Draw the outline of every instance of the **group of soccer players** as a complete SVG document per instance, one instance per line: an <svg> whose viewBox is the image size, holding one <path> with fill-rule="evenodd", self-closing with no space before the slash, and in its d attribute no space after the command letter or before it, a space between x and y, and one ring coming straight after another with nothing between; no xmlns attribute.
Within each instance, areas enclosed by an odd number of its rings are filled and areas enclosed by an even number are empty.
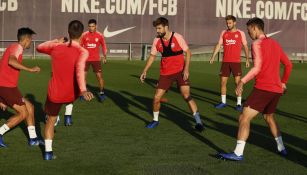
<svg viewBox="0 0 307 175"><path fill-rule="evenodd" d="M104 82L102 78L99 49L101 45L104 57L101 62L106 63L106 56L107 50L103 35L96 30L96 21L92 18L88 23L89 31L85 33L83 24L77 20L71 21L68 26L69 40L65 37L45 42L37 46L37 51L51 56L52 76L49 82L47 95L45 104L46 122L44 133L44 142L37 137L34 122L34 106L22 96L17 86L18 82L19 71L23 70L35 73L40 72L40 68L36 66L31 68L22 65L22 50L29 48L32 40L32 35L36 33L28 28L22 28L18 30L18 42L11 45L7 48L0 62L0 108L5 110L8 105L17 112L5 124L0 127L0 147L6 147L3 140L3 135L25 119L28 126L29 138L29 146L45 144L44 160L50 160L54 159L52 144L54 136L54 129L61 106L66 105L65 118L64 122L67 127L72 124L71 115L74 101L78 98L89 101L95 96L86 89L86 73L91 65L98 79L100 90L98 96L100 101L105 100L104 87ZM238 136L235 150L231 153L219 153L220 157L231 160L243 160L243 152L249 133L251 120L256 117L258 113L262 113L277 143L277 150L284 157L287 153L283 143L279 128L274 119L274 113L280 97L286 91L286 84L290 75L292 65L280 46L275 40L267 37L264 32L264 21L258 18L252 18L247 23L248 34L254 41L252 45L252 56L254 64L253 68L242 78L241 61L241 49L244 45L247 69L250 65L249 52L244 32L236 28L236 17L229 15L226 19L227 29L223 31L210 60L211 65L223 44L224 54L220 73L221 85L221 103L214 106L219 109L226 108L226 85L231 72L235 78L237 101L236 110L240 111ZM187 103L196 122L195 129L201 132L204 128L196 103L191 96L190 89L189 73L191 56L191 52L183 36L170 30L168 19L161 17L153 22L157 35L152 44L151 54L139 79L144 83L148 71L159 52L162 53L160 75L153 101L153 120L146 127L150 129L155 128L159 125L159 115L161 99L175 81L184 99ZM244 84L255 78L255 87L242 106L242 94ZM280 76L280 63L285 65L284 73L281 80Z"/></svg>

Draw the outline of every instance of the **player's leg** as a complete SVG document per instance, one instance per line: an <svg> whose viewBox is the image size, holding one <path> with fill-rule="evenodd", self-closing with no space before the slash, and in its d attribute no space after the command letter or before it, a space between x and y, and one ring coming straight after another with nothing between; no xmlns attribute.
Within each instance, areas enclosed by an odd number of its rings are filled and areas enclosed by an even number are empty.
<svg viewBox="0 0 307 175"><path fill-rule="evenodd" d="M153 118L152 122L151 122L145 127L150 128L156 128L154 127L158 126L159 122L159 116L161 101L160 101L162 97L165 93L166 91L165 89L157 88L154 96L153 103Z"/></svg>
<svg viewBox="0 0 307 175"><path fill-rule="evenodd" d="M241 63L231 63L231 70L234 76L235 81L235 85L237 86L241 79L242 71L241 67ZM243 110L242 103L242 94L238 94L237 97L237 102L236 109L237 111L241 111Z"/></svg>
<svg viewBox="0 0 307 175"><path fill-rule="evenodd" d="M45 127L44 136L45 134L45 148L44 159L47 160L51 160L55 158L53 155L52 142L53 142L54 134L54 130L55 124L57 120L57 115L53 116L49 115L47 115L47 119Z"/></svg>
<svg viewBox="0 0 307 175"><path fill-rule="evenodd" d="M27 127L29 135L29 142L28 142L30 146L44 145L43 141L38 139L35 126L35 120L34 111L34 107L32 103L26 99L24 99L25 104L28 112L28 117L27 115L26 120L25 118L28 127Z"/></svg>
<svg viewBox="0 0 307 175"><path fill-rule="evenodd" d="M72 117L73 103L70 103L66 105L65 108L64 121L64 125L67 126L71 126L73 122L72 121Z"/></svg>
<svg viewBox="0 0 307 175"><path fill-rule="evenodd" d="M94 72L99 85L99 99L101 102L105 100L106 98L104 90L104 87L105 83L102 75L102 71L101 62L99 61L94 61L96 62L92 62L92 64L91 64L93 69L93 73Z"/></svg>
<svg viewBox="0 0 307 175"><path fill-rule="evenodd" d="M157 85L156 90L153 101L153 121L146 126L148 128L155 128L157 125L158 127L159 122L158 120L160 108L161 103L161 99L166 92L170 87L172 84L174 80L174 75L160 75L160 77Z"/></svg>
<svg viewBox="0 0 307 175"><path fill-rule="evenodd" d="M198 108L195 102L191 96L190 93L190 86L186 85L182 86L180 86L180 90L182 95L184 99L188 104L194 118L196 122L196 126L195 127L198 131L202 131L204 128L201 120L200 115L198 111Z"/></svg>
<svg viewBox="0 0 307 175"><path fill-rule="evenodd" d="M61 108L62 104L60 103L55 103L50 101L48 97L47 97L45 105L45 112L47 115L47 119L44 132L45 138L45 147L44 160L51 160L55 158L54 154L53 156L53 151L52 146L54 135L54 130L55 124L57 120L57 117Z"/></svg>
<svg viewBox="0 0 307 175"><path fill-rule="evenodd" d="M12 88L0 87L0 93L1 101L5 103L5 105L6 105L14 109L16 113L16 114L10 117L5 124L3 124L0 128L0 147L6 147L4 143L2 138L4 134L12 128L16 126L27 118L28 114L28 112L22 96L18 88Z"/></svg>
<svg viewBox="0 0 307 175"><path fill-rule="evenodd" d="M99 99L101 102L105 100L106 98L104 90L104 82L101 71L100 72L96 72L95 74L99 84L99 91L100 89L99 94Z"/></svg>
<svg viewBox="0 0 307 175"><path fill-rule="evenodd" d="M229 63L222 63L221 69L220 72L220 82L221 98L221 102L219 104L215 105L215 108L220 109L221 109L227 106L226 100L227 86L228 79L230 75L230 70Z"/></svg>
<svg viewBox="0 0 307 175"><path fill-rule="evenodd" d="M237 137L237 143L235 149L233 153L225 153L220 154L221 157L226 159L239 161L242 160L243 160L243 154L246 142L247 138L248 139L250 131L250 123L253 118L256 117L259 112L249 107L244 107L243 109L243 113L240 115L239 120L239 127Z"/></svg>
<svg viewBox="0 0 307 175"><path fill-rule="evenodd" d="M287 156L287 153L284 145L283 142L281 134L279 127L274 118L274 114L273 113L271 114L264 114L264 118L269 127L272 134L277 144L277 149L280 154L285 156L286 154Z"/></svg>
<svg viewBox="0 0 307 175"><path fill-rule="evenodd" d="M278 103L280 98L281 94L275 93L270 93L271 98L270 102L266 107L264 111L264 118L269 127L274 138L277 144L277 149L279 153L283 156L287 156L287 152L285 146L284 146L280 130L278 125L274 118L274 114Z"/></svg>
<svg viewBox="0 0 307 175"><path fill-rule="evenodd" d="M0 147L6 147L6 146L3 141L3 135L7 132L12 128L16 126L27 118L28 114L27 108L26 108L25 104L21 105L14 104L13 107L13 108L16 112L16 114L9 118L7 122L0 127Z"/></svg>

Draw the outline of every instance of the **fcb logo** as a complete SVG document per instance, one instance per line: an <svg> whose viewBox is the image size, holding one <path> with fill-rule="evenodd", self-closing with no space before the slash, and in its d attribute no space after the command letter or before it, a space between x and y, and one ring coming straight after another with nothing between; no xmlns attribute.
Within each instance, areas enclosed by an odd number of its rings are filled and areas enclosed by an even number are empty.
<svg viewBox="0 0 307 175"><path fill-rule="evenodd" d="M239 37L237 33L235 36L235 38L238 38Z"/></svg>
<svg viewBox="0 0 307 175"><path fill-rule="evenodd" d="M95 42L98 42L99 39L97 38L95 38Z"/></svg>

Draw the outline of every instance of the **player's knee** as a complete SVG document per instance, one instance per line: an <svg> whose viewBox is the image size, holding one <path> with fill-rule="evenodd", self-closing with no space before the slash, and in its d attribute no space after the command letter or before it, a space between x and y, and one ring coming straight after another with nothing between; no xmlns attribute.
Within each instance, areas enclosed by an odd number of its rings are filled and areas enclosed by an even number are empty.
<svg viewBox="0 0 307 175"><path fill-rule="evenodd" d="M194 99L189 95L183 95L185 101L188 102L192 101Z"/></svg>
<svg viewBox="0 0 307 175"><path fill-rule="evenodd" d="M153 102L155 103L159 103L161 98L160 96L155 95L154 98Z"/></svg>
<svg viewBox="0 0 307 175"><path fill-rule="evenodd" d="M29 114L27 109L26 108L25 106L24 108L22 108L19 112L20 118L23 120L25 120Z"/></svg>

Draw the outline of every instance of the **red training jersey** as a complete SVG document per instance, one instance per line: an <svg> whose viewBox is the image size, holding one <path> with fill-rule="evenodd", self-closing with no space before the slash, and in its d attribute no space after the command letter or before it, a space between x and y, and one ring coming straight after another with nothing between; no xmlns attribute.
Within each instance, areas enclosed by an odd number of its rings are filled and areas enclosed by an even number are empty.
<svg viewBox="0 0 307 175"><path fill-rule="evenodd" d="M160 68L160 74L163 75L169 75L177 73L183 71L184 65L184 55L182 54L180 55L167 57L161 59ZM178 34L179 33L174 33L174 35L172 39L172 43L170 43L169 44L169 40L163 40L165 46L167 46L171 44L171 50L175 52L183 50L185 53L189 48L187 44L182 35ZM162 53L163 51L163 47L160 38L155 38L151 49L151 54L156 56L158 52Z"/></svg>
<svg viewBox="0 0 307 175"><path fill-rule="evenodd" d="M106 56L107 50L107 49L104 37L101 33L97 31L92 33L88 31L83 33L80 42L81 40L81 46L87 49L89 53L89 56L87 61L100 61L100 54L99 49L101 45L102 47L102 51L104 56Z"/></svg>
<svg viewBox="0 0 307 175"><path fill-rule="evenodd" d="M37 46L37 51L43 53L47 54L51 56L52 72L52 76L48 86L48 97L52 102L57 103L66 103L74 101L78 97L80 92L86 91L86 87L85 74L84 70L86 61L88 56L88 51L80 46L78 42L72 41L71 46L69 46L69 43L59 43L57 39L52 41L48 41Z"/></svg>
<svg viewBox="0 0 307 175"><path fill-rule="evenodd" d="M232 32L228 30L225 30L221 33L220 38L218 43L222 45L224 49L223 62L233 62L237 63L241 62L241 54L242 44L247 46L247 42L245 34L241 30L237 30L234 32Z"/></svg>
<svg viewBox="0 0 307 175"><path fill-rule="evenodd" d="M268 38L264 35L261 35L259 39L252 43L252 53L254 62L254 66L244 77L241 81L245 84L246 83L255 77L256 77L254 88L277 93L283 93L282 83L286 84L289 78L292 68L292 64L280 46L274 39ZM281 80L280 75L280 62L285 66L283 75Z"/></svg>
<svg viewBox="0 0 307 175"><path fill-rule="evenodd" d="M15 44L11 44L5 51L1 60L0 61L0 86L3 87L17 87L18 85L19 74L20 70L14 68L8 64L10 56L15 56L19 63L22 63L22 59L23 47L18 43L13 43Z"/></svg>

